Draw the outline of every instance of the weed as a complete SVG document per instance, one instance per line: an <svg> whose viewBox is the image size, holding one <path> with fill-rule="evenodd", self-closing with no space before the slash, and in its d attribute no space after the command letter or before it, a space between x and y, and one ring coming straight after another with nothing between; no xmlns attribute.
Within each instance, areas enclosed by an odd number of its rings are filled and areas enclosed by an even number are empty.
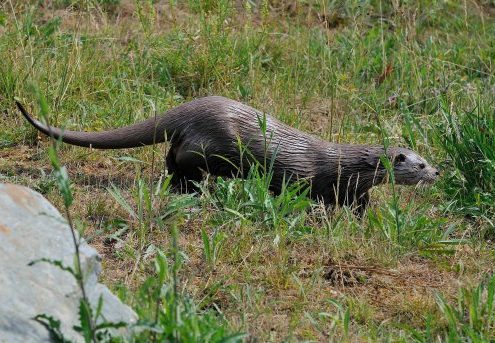
<svg viewBox="0 0 495 343"><path fill-rule="evenodd" d="M145 329L135 339L139 342L146 342L150 341L159 342L172 340L174 341L195 342L201 341L206 342L238 342L245 338L246 334L231 334L216 314L211 311L206 311L202 313L192 299L179 293L178 276L183 260L177 245L177 230L173 228L172 233L171 255L172 261L170 262L164 253L158 250L155 259L155 275L148 277L138 291L138 296L136 300L137 305L136 309L140 317L139 329Z"/></svg>

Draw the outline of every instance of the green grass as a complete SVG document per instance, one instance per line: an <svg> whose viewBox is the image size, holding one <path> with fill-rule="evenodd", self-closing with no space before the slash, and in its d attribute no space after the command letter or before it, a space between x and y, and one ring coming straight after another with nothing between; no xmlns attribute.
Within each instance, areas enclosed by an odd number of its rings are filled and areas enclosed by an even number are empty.
<svg viewBox="0 0 495 343"><path fill-rule="evenodd" d="M455 110L442 106L442 119L437 126L438 140L449 159L449 172L446 178L444 186L446 193L452 200L446 205L449 210L462 212L469 216L477 217L482 216L489 222L494 215L495 193L495 113L490 106L480 102L474 109L460 114L454 112ZM490 230L492 235L494 230Z"/></svg>
<svg viewBox="0 0 495 343"><path fill-rule="evenodd" d="M430 342L436 338L448 342L461 342L465 341L474 342L487 342L492 340L495 322L495 304L494 300L495 290L495 278L492 276L481 282L477 287L463 288L460 290L457 298L457 303L450 303L440 294L436 294L436 301L441 313L445 327L437 333L433 333L431 322L428 322L427 329L424 333L414 332L413 336L417 342ZM427 319L431 321L431 317Z"/></svg>
<svg viewBox="0 0 495 343"><path fill-rule="evenodd" d="M209 177L196 197L171 193L162 159L169 145L119 151L97 151L60 145L59 160L68 170L74 200L70 212L85 230L84 235L104 257L103 281L138 311L146 330L136 340L164 340L180 337L183 341L218 340L241 331L260 341L338 340L407 341L484 341L494 340L489 298L490 288L469 288L493 273L493 230L495 123L493 119L495 8L491 1L259 1L72 1L52 0L40 5L39 1L5 1L0 6L0 181L32 186L62 209L64 202L57 189L58 175L50 166L46 139L38 143L37 134L17 113L12 98L19 97L37 117L41 111L36 90L45 97L50 123L75 130L100 130L131 124L200 96L215 94L237 99L272 114L292 126L334 142L382 144L412 148L441 170L441 179L429 189L386 185L373 188L371 206L361 220L349 208L327 209L307 199L303 184L288 185L278 197L267 191L269 164L252 169L247 180ZM470 289L458 296L458 288Z"/></svg>

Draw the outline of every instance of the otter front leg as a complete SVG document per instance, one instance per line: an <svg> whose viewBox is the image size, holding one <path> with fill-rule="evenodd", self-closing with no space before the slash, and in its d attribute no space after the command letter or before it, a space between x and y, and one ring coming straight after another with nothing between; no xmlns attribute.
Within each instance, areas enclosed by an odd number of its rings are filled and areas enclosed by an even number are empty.
<svg viewBox="0 0 495 343"><path fill-rule="evenodd" d="M198 166L190 166L184 165L181 161L177 159L177 153L180 148L176 146L172 146L169 151L166 157L166 166L169 174L172 174L171 185L173 191L181 193L192 193L198 191L197 186L193 183L202 181L202 175L201 171Z"/></svg>
<svg viewBox="0 0 495 343"><path fill-rule="evenodd" d="M361 219L363 217L364 213L367 208L369 204L370 200L369 192L367 191L361 195L357 198L355 203L356 207L354 208L354 212L357 217Z"/></svg>

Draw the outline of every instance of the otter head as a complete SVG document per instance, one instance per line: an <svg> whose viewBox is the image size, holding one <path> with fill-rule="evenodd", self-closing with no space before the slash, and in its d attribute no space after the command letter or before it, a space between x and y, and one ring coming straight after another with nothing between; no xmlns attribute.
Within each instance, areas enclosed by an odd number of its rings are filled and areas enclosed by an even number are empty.
<svg viewBox="0 0 495 343"><path fill-rule="evenodd" d="M427 184L431 184L435 182L439 175L439 170L433 167L423 158L416 153L408 149L402 148L391 148L389 151L389 157L393 164L395 181L398 184L406 185Z"/></svg>

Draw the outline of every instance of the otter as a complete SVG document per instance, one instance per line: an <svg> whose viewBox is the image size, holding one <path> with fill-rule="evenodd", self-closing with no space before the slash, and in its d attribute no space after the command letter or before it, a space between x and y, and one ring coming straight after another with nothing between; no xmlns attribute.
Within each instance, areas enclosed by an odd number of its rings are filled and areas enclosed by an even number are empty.
<svg viewBox="0 0 495 343"><path fill-rule="evenodd" d="M417 153L405 148L374 145L340 144L327 142L317 137L293 128L272 117L242 103L219 96L210 96L196 99L169 110L159 116L131 125L102 132L85 132L64 130L46 125L33 118L20 103L16 102L18 108L29 123L42 133L69 144L98 149L117 149L139 147L169 141L171 146L165 159L168 172L172 174L172 183L175 188L195 189L194 185L202 179L203 171L217 176L232 177L245 177L245 170L254 163L271 166L271 178L270 189L276 194L282 190L284 183L302 179L309 181L310 197L327 205L353 205L361 214L368 205L370 188L387 181L387 171L380 158L385 155L392 164L395 183L404 185L429 184L434 182L440 173Z"/></svg>

